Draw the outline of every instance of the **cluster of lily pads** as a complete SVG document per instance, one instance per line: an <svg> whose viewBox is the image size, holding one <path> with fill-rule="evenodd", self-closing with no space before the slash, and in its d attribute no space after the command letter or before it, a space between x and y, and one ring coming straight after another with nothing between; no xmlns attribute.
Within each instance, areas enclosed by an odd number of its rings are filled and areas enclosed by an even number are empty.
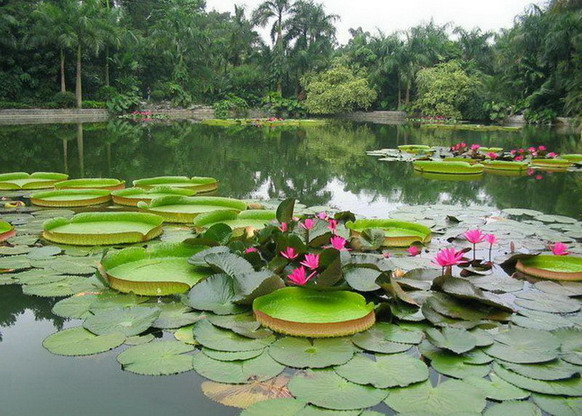
<svg viewBox="0 0 582 416"><path fill-rule="evenodd" d="M448 148L423 145L402 145L395 149L384 149L366 152L368 155L379 157L381 161L405 161L413 163L414 170L424 177L431 179L449 179L453 178L476 179L481 178L484 172L492 174L507 176L514 176L533 175L537 170L553 172L574 171L582 169L582 154L567 154L559 155L554 152L549 152L545 146L533 147L526 149L514 149L507 151L499 147L484 147L477 144L469 145L461 142Z"/></svg>
<svg viewBox="0 0 582 416"><path fill-rule="evenodd" d="M323 207L306 207L290 199L279 203L180 194L158 195L188 188L181 178L134 181L135 189L109 191L115 205L98 205L93 212L12 204L0 214L0 284L19 284L27 295L64 298L55 304L53 312L78 324L49 336L42 345L54 354L73 356L94 355L114 349L123 370L143 375L169 375L193 370L209 380L201 385L206 396L226 405L244 408L242 415L378 415L391 409L399 414L446 415L542 415L579 415L582 408L582 282L582 222L573 218L522 209L466 208L443 205L401 207L385 219L357 219L354 214ZM21 189L0 193L7 203L47 199Z"/></svg>
<svg viewBox="0 0 582 416"><path fill-rule="evenodd" d="M211 119L203 120L199 123L207 125L224 127L241 126L266 127L289 127L312 126L320 126L325 124L328 122L323 119L287 119L273 117L269 118L234 119Z"/></svg>

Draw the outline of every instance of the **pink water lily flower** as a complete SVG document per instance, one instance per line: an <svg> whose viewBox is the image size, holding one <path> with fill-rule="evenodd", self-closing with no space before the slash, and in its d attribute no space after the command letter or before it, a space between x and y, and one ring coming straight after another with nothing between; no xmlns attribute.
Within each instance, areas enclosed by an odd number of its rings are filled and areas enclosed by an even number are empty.
<svg viewBox="0 0 582 416"><path fill-rule="evenodd" d="M315 225L315 221L312 219L308 219L305 219L303 223L300 223L301 227L302 227L307 230L312 230Z"/></svg>
<svg viewBox="0 0 582 416"><path fill-rule="evenodd" d="M259 252L257 251L259 250L254 247L250 247L248 248L244 251L246 255L247 254L255 252Z"/></svg>
<svg viewBox="0 0 582 416"><path fill-rule="evenodd" d="M334 219L329 219L328 222L328 227L334 234L337 230L338 221L337 221Z"/></svg>
<svg viewBox="0 0 582 416"><path fill-rule="evenodd" d="M279 229L283 232L287 232L288 230L288 223L284 222L285 223L281 223L281 226L280 224Z"/></svg>
<svg viewBox="0 0 582 416"><path fill-rule="evenodd" d="M410 255L411 256L416 256L422 253L421 252L421 251L417 246L413 245L407 249L407 251Z"/></svg>
<svg viewBox="0 0 582 416"><path fill-rule="evenodd" d="M544 178L543 177L542 175L536 175L535 178L536 180L540 180Z"/></svg>
<svg viewBox="0 0 582 416"><path fill-rule="evenodd" d="M518 151L514 149L513 148L510 152L511 155L515 155L517 152Z"/></svg>
<svg viewBox="0 0 582 416"><path fill-rule="evenodd" d="M493 152L489 152L488 154L487 152L487 155L489 158L494 160L498 158L498 154L497 154Z"/></svg>
<svg viewBox="0 0 582 416"><path fill-rule="evenodd" d="M280 252L280 255L290 260L293 260L298 257L299 254L296 251L293 247L287 247L285 250Z"/></svg>
<svg viewBox="0 0 582 416"><path fill-rule="evenodd" d="M568 246L565 244L561 242L557 242L552 245L549 246L549 247L553 254L558 256L562 256L570 254L567 250L568 250Z"/></svg>
<svg viewBox="0 0 582 416"><path fill-rule="evenodd" d="M330 247L335 249L339 251L348 251L349 249L345 247L347 243L347 240L339 236L332 236L330 240L331 246L327 246L328 248Z"/></svg>
<svg viewBox="0 0 582 416"><path fill-rule="evenodd" d="M473 229L468 231L464 233L465 238L471 243L474 244L481 243L485 238L485 234L482 233L481 230L477 229Z"/></svg>
<svg viewBox="0 0 582 416"><path fill-rule="evenodd" d="M436 254L434 264L440 265L442 267L450 267L459 264L463 262L463 257L464 253L461 251L457 251L453 248L446 248L441 250Z"/></svg>
<svg viewBox="0 0 582 416"><path fill-rule="evenodd" d="M491 245L493 245L497 243L497 237L493 234L486 234L484 238L484 240L488 242Z"/></svg>
<svg viewBox="0 0 582 416"><path fill-rule="evenodd" d="M554 152L550 152L545 155L549 158L553 158L557 157L557 154Z"/></svg>
<svg viewBox="0 0 582 416"><path fill-rule="evenodd" d="M538 147L538 151L544 151L548 148L545 147L547 146L541 145L539 146Z"/></svg>
<svg viewBox="0 0 582 416"><path fill-rule="evenodd" d="M520 155L521 156L517 156L513 159L516 161L521 161L525 158L524 157Z"/></svg>
<svg viewBox="0 0 582 416"><path fill-rule="evenodd" d="M536 151L536 148L534 147L529 147L528 150L528 152L532 153Z"/></svg>
<svg viewBox="0 0 582 416"><path fill-rule="evenodd" d="M478 150L481 146L478 144L475 144L471 145L471 150Z"/></svg>
<svg viewBox="0 0 582 416"><path fill-rule="evenodd" d="M288 276L289 279L294 283L302 286L306 284L315 274L315 272L312 273L308 275L306 270L305 267L301 266L301 267L294 269Z"/></svg>
<svg viewBox="0 0 582 416"><path fill-rule="evenodd" d="M317 254L306 254L305 256L305 260L300 263L302 265L308 268L308 269L315 270L319 267L319 260L320 256Z"/></svg>
<svg viewBox="0 0 582 416"><path fill-rule="evenodd" d="M321 212L316 215L317 217L318 218L322 220L327 220L328 218L328 214L325 212Z"/></svg>

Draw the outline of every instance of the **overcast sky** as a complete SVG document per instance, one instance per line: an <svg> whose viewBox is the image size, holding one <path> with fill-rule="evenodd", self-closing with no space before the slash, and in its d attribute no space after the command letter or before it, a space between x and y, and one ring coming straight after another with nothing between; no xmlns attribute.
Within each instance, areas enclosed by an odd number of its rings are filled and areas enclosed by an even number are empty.
<svg viewBox="0 0 582 416"><path fill-rule="evenodd" d="M545 0L490 0L486 1L468 0L318 0L324 4L327 12L339 15L342 20L337 24L338 30L338 40L344 44L349 38L348 29L361 26L368 31L375 32L377 27L387 33L399 30L403 30L421 23L430 21L431 16L438 25L450 22L468 29L479 27L485 30L495 30L511 26L516 15L522 13L525 7L533 3L544 4ZM249 12L262 2L261 0L207 0L207 10L215 9L219 11L234 11L234 4L245 4Z"/></svg>

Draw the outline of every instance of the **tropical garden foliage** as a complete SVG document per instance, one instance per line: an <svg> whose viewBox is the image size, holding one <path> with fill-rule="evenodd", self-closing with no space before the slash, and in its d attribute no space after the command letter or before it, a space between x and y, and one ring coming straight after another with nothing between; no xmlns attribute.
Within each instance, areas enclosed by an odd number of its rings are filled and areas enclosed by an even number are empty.
<svg viewBox="0 0 582 416"><path fill-rule="evenodd" d="M252 11L236 5L231 14L209 10L203 0L145 0L138 3L127 0L4 0L0 12L0 108L35 106L55 107L80 106L99 108L108 100L113 112L132 111L140 100L169 101L178 107L241 98L250 108L264 105L274 91L288 108L306 99L311 112L326 113L355 109L405 109L425 113L435 113L433 102L439 102L439 111L455 117L498 120L512 113L522 113L532 122L545 122L559 115L579 116L582 111L582 12L580 2L554 0L546 6L531 6L515 19L514 25L497 33L429 23L391 34L366 32L360 28L351 29L351 39L344 45L337 44L335 23L340 17L327 12L323 5L310 0L268 0ZM357 77L366 91L363 98L354 98L350 104L325 108L315 102L323 95L314 91L315 80L323 79L338 69ZM440 94L446 85L454 85L464 92L453 102ZM259 34L260 28L269 28L269 40L264 40ZM322 93L333 97L342 93L331 88Z"/></svg>

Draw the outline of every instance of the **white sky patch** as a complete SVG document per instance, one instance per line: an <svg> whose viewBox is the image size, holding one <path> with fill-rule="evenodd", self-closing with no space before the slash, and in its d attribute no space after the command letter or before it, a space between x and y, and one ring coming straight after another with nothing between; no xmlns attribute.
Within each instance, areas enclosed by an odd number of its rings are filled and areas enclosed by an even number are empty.
<svg viewBox="0 0 582 416"><path fill-rule="evenodd" d="M484 30L497 31L502 28L508 28L512 26L515 16L522 13L526 7L533 3L542 5L547 2L543 0L491 0L484 2L472 0L327 0L318 0L324 4L327 12L339 15L342 19L335 24L338 29L338 39L340 43L346 43L350 37L348 29L360 27L367 31L374 33L379 29L386 33L408 29L410 27L433 20L440 25L451 22L455 25L470 29L478 27ZM207 9L212 10L233 12L235 4L245 4L249 14L262 0L207 0ZM267 31L260 31L267 38Z"/></svg>

